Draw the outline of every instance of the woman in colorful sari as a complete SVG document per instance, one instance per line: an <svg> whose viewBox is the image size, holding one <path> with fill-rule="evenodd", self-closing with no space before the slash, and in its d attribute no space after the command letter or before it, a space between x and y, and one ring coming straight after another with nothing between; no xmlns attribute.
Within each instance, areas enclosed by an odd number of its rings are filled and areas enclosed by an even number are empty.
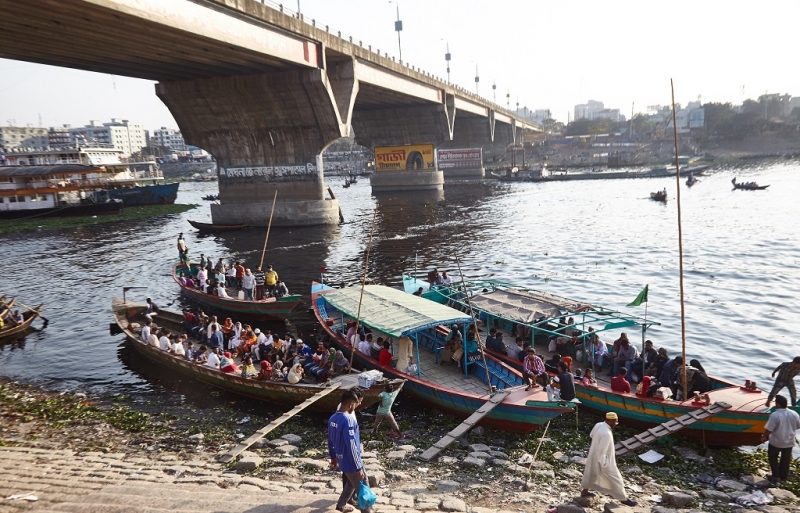
<svg viewBox="0 0 800 513"><path fill-rule="evenodd" d="M258 374L249 355L247 355L242 359L241 373L242 377L247 378L255 378Z"/></svg>
<svg viewBox="0 0 800 513"><path fill-rule="evenodd" d="M225 351L220 359L220 370L225 373L234 373L238 371L238 369L234 359L231 356L232 353Z"/></svg>

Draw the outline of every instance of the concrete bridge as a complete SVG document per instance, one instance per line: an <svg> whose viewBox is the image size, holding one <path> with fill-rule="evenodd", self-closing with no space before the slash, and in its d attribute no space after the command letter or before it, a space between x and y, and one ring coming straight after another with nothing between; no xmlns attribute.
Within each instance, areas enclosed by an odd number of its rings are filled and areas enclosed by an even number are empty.
<svg viewBox="0 0 800 513"><path fill-rule="evenodd" d="M539 130L491 102L412 67L355 40L332 33L329 28L250 0L0 0L0 57L159 81L155 91L173 114L187 142L205 148L218 159L220 204L211 206L213 223L267 224L274 190L278 191L274 225L285 226L337 223L338 203L325 195L321 153L334 140L350 135L351 126L360 144L372 146L426 143L454 148L483 147L503 155L507 146L519 140L523 130ZM401 181L408 188L442 188L442 171L398 171L389 182Z"/></svg>

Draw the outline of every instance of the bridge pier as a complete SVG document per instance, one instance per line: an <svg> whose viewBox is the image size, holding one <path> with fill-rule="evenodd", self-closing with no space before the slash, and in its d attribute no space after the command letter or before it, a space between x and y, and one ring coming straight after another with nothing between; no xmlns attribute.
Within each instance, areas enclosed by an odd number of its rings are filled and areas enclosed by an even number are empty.
<svg viewBox="0 0 800 513"><path fill-rule="evenodd" d="M357 90L351 63L343 62L326 71L321 69L298 70L256 75L219 77L157 83L156 92L170 110L178 123L186 141L208 150L217 159L220 203L211 206L212 222L216 224L246 223L258 226L268 225L275 190L277 194L273 226L306 226L339 223L339 201L327 197L324 186L322 152L327 145L349 133L349 117Z"/></svg>

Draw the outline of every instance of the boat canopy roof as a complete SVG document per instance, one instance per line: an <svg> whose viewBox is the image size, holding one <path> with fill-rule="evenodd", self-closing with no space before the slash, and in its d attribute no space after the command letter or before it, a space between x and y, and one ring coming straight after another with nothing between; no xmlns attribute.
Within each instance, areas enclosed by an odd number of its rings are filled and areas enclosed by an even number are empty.
<svg viewBox="0 0 800 513"><path fill-rule="evenodd" d="M378 285L365 285L363 293L359 322L391 336L398 337L441 325L445 325L471 323L471 317L453 308L395 289ZM325 301L345 314L354 318L358 315L361 291L360 287L349 287L329 292L324 295Z"/></svg>
<svg viewBox="0 0 800 513"><path fill-rule="evenodd" d="M594 328L595 332L600 332L637 326L645 328L661 324L651 320L543 292L493 280L482 280L466 282L472 307L493 317L509 320L514 323L530 326L547 333L562 336L562 332L550 329L552 325L558 326L562 317L576 316L574 327L582 331L577 335L582 339L591 335L587 330L589 323L598 323ZM465 296L463 287L458 283L453 286L434 288L423 295L432 299L437 295L443 296L448 303L468 311L469 306ZM424 283L419 279L414 283Z"/></svg>

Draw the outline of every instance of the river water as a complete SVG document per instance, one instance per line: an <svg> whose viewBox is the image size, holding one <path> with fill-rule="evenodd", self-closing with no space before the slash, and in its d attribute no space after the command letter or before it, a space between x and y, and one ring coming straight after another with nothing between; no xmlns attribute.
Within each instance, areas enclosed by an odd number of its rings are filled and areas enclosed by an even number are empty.
<svg viewBox="0 0 800 513"><path fill-rule="evenodd" d="M339 177L329 182L340 201L346 223L340 226L272 230L266 260L273 265L292 291L308 296L309 285L324 265L328 282L353 284L360 281L374 208L378 208L368 276L379 284L400 285L403 272L413 272L416 260L420 276L432 267L454 271L458 254L466 278L495 278L643 316L646 307L625 307L649 283L648 318L662 323L648 331L648 338L677 355L681 346L676 179L585 181L538 184L490 182L446 185L443 193L409 193L373 198L367 178L345 190ZM0 237L0 259L6 277L0 292L31 305L43 302L49 326L19 342L0 347L0 376L61 390L79 390L103 394L192 394L197 384L167 376L136 357L121 335L109 336L110 298L121 295L122 286L138 286L127 297L141 301L151 296L160 306L178 310L182 303L169 271L176 258L175 239L183 231L192 255L242 259L248 267L257 267L264 239L263 229L200 237L185 220L210 221L208 205L200 197L216 191L216 183L182 183L177 202L201 204L199 208L181 214L124 224L117 223L66 231ZM713 170L690 190L681 184L685 278L686 343L688 356L700 358L709 373L738 382L751 378L768 390L772 368L800 353L796 338L800 308L800 244L798 237L800 166L790 160ZM733 191L730 182L734 175L740 180L772 185L767 191ZM671 198L666 205L649 200L649 192L667 187ZM292 316L297 324L312 325L307 303Z"/></svg>

